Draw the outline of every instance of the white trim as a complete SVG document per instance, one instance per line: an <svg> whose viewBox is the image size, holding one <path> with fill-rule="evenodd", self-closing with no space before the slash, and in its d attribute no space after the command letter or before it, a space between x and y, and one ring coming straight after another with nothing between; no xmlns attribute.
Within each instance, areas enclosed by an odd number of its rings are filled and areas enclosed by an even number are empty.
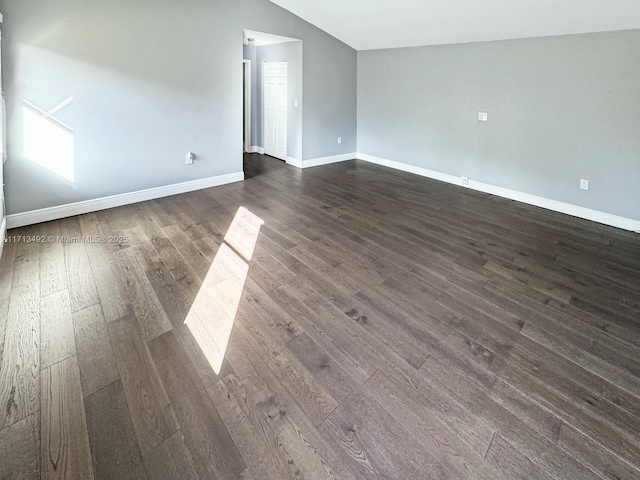
<svg viewBox="0 0 640 480"><path fill-rule="evenodd" d="M7 228L14 228L68 217L149 200L236 182L244 181L244 172L228 174L142 190L68 204L45 208L21 213L7 215Z"/></svg>
<svg viewBox="0 0 640 480"><path fill-rule="evenodd" d="M342 154L324 157L317 158L313 159L303 160L303 164L302 168L307 168L324 165L346 161L351 160L355 160L358 155L354 152L352 153Z"/></svg>
<svg viewBox="0 0 640 480"><path fill-rule="evenodd" d="M451 175L442 173L415 166L370 155L358 152L356 155L358 159L395 169L438 180L448 183L450 183L462 186L462 178Z"/></svg>
<svg viewBox="0 0 640 480"><path fill-rule="evenodd" d="M287 164L301 169L304 168L302 160L297 159L293 157L287 156L285 160Z"/></svg>
<svg viewBox="0 0 640 480"><path fill-rule="evenodd" d="M1 258L4 245L7 231L7 221L6 217L2 219L2 222L0 226L0 258Z"/></svg>
<svg viewBox="0 0 640 480"><path fill-rule="evenodd" d="M342 154L331 156L317 158L315 159L301 160L291 157L287 157L286 162L288 164L302 169L346 161L352 160L356 160L357 154L355 153L349 153L345 154Z"/></svg>
<svg viewBox="0 0 640 480"><path fill-rule="evenodd" d="M244 91L245 105L243 106L244 110L245 123L244 128L244 134L245 138L244 149L246 152L250 152L251 147L251 139L252 133L251 124L252 118L251 114L252 110L252 99L251 95L252 85L251 81L252 77L251 62L250 60L243 59L243 65L247 65L244 71Z"/></svg>
<svg viewBox="0 0 640 480"><path fill-rule="evenodd" d="M255 146L250 146L248 150L247 149L247 153L255 153L264 154L264 149L263 147Z"/></svg>
<svg viewBox="0 0 640 480"><path fill-rule="evenodd" d="M619 228L640 233L640 221L567 203L501 187L470 180L469 184L469 188L502 197L510 199L584 219Z"/></svg>
<svg viewBox="0 0 640 480"><path fill-rule="evenodd" d="M361 160L449 183L502 197L554 211L634 232L640 233L640 221L611 214L530 194L471 180L468 186L462 185L462 177L452 175L434 171L419 167L362 153L356 153L357 158Z"/></svg>

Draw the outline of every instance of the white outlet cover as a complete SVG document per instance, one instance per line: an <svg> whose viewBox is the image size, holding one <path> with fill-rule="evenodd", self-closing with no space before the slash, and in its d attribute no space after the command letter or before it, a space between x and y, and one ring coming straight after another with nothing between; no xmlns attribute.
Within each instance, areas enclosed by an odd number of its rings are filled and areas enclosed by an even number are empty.
<svg viewBox="0 0 640 480"><path fill-rule="evenodd" d="M463 176L462 179L462 185L468 186L469 184L469 178L465 176Z"/></svg>
<svg viewBox="0 0 640 480"><path fill-rule="evenodd" d="M589 190L589 181L585 179L581 179L580 182L580 189L585 190Z"/></svg>
<svg viewBox="0 0 640 480"><path fill-rule="evenodd" d="M488 114L485 112L479 112L478 115L478 120L481 121L487 122L488 120Z"/></svg>
<svg viewBox="0 0 640 480"><path fill-rule="evenodd" d="M337 143L340 144L342 143L342 137L338 137Z"/></svg>

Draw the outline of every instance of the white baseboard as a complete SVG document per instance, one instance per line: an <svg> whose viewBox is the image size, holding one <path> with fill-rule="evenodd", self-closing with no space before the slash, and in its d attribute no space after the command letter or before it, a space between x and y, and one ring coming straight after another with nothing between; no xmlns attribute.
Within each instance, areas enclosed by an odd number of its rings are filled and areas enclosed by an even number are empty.
<svg viewBox="0 0 640 480"><path fill-rule="evenodd" d="M289 165L299 168L304 168L303 165L303 161L292 157L287 156L286 159L286 163Z"/></svg>
<svg viewBox="0 0 640 480"><path fill-rule="evenodd" d="M461 177L457 177L453 175L446 174L411 165L374 156L362 153L356 153L357 159L399 170L434 179L462 186L462 182Z"/></svg>
<svg viewBox="0 0 640 480"><path fill-rule="evenodd" d="M353 153L342 154L331 156L317 158L313 159L303 160L303 164L302 168L307 168L324 165L346 161L351 160L355 160L357 155L354 151Z"/></svg>
<svg viewBox="0 0 640 480"><path fill-rule="evenodd" d="M6 237L7 227L7 221L6 217L4 217L1 224L0 225L0 258L1 258L4 245Z"/></svg>
<svg viewBox="0 0 640 480"><path fill-rule="evenodd" d="M247 152L248 153L255 153L264 154L264 149L263 147L255 146L251 146Z"/></svg>
<svg viewBox="0 0 640 480"><path fill-rule="evenodd" d="M357 153L349 153L347 154L343 154L312 159L305 160L301 160L291 157L287 157L286 163L290 165L294 166L298 168L308 168L356 159Z"/></svg>
<svg viewBox="0 0 640 480"><path fill-rule="evenodd" d="M7 228L14 228L68 217L149 200L236 182L244 180L244 171L234 173L185 182L105 197L20 213L7 215Z"/></svg>
<svg viewBox="0 0 640 480"><path fill-rule="evenodd" d="M562 213L576 217L615 227L622 229L640 233L640 221L567 203L530 194L470 180L469 184L469 188L502 197Z"/></svg>
<svg viewBox="0 0 640 480"><path fill-rule="evenodd" d="M599 223L635 232L640 234L640 221L611 214L526 193L471 180L468 186L462 184L462 178L460 177L394 161L362 153L356 153L357 158L361 160L449 183L502 197L554 211L589 220Z"/></svg>

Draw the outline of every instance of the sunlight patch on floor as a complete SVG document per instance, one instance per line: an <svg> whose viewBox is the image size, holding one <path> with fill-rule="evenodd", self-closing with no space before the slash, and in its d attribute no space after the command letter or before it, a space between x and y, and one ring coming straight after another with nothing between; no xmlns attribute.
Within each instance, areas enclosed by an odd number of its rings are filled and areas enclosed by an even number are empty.
<svg viewBox="0 0 640 480"><path fill-rule="evenodd" d="M184 322L191 332L216 374L220 372L228 343L242 295L251 260L263 221L244 207L240 206L225 236L225 242L219 248L189 313Z"/></svg>

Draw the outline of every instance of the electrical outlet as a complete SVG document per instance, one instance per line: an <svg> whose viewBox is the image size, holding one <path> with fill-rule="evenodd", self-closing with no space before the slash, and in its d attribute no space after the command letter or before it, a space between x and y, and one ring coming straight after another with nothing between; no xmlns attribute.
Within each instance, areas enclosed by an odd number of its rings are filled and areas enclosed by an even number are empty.
<svg viewBox="0 0 640 480"><path fill-rule="evenodd" d="M185 159L186 165L190 165L194 163L195 155L194 153L190 152L189 151L186 155Z"/></svg>
<svg viewBox="0 0 640 480"><path fill-rule="evenodd" d="M479 112L478 115L478 120L480 121L487 122L488 120L488 114L485 112Z"/></svg>
<svg viewBox="0 0 640 480"><path fill-rule="evenodd" d="M342 142L342 137L338 137L337 142L339 144L343 143Z"/></svg>
<svg viewBox="0 0 640 480"><path fill-rule="evenodd" d="M585 190L589 190L589 181L585 179L581 179L580 182L580 189Z"/></svg>
<svg viewBox="0 0 640 480"><path fill-rule="evenodd" d="M463 176L462 179L462 185L464 186L468 186L469 184L469 177Z"/></svg>

